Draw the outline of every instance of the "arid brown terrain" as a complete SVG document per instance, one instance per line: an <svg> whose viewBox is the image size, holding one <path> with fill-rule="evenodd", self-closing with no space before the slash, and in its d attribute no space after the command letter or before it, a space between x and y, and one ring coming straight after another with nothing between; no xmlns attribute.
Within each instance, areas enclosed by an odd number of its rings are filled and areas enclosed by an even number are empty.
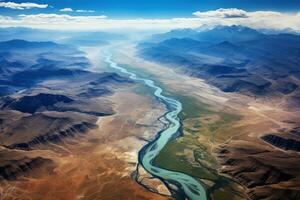
<svg viewBox="0 0 300 200"><path fill-rule="evenodd" d="M166 199L166 196L155 194L159 193L169 196L168 192L161 182L152 179L150 175L140 170L140 176L138 177L146 188L147 184L156 185L156 193L151 193L137 183L133 176L137 166L137 154L141 147L155 136L161 125L157 118L165 109L151 97L139 94L140 86L132 81L113 72L92 72L82 69L82 65L90 65L88 60L83 57L83 52L75 52L81 55L77 60L74 54L72 60L76 63L69 63L69 55L65 57L60 56L64 46L59 46L60 50L57 56L51 55L51 59L59 59L54 61L48 60L47 63L53 63L52 67L42 64L36 65L35 62L41 62L40 54L35 51L47 51L42 54L48 55L51 48L58 45L43 43L35 43L32 48L37 55L28 54L31 60L28 64L18 60L18 68L5 76L5 83L10 89L0 99L0 196L0 200L25 199L43 200L98 199ZM27 80L28 84L20 86L20 82L13 82L16 76L20 79ZM75 68L78 60L85 60L85 64L81 63L79 69ZM1 58L7 62L12 59L11 55ZM23 52L22 47L17 47L17 51L11 47L11 51ZM33 78L34 73L26 73L29 71L42 74L41 76L35 75L37 79ZM42 45L45 47L36 49L35 45ZM42 71L51 69L52 73L45 73ZM5 43L10 45L20 42L19 41ZM65 68L61 67L62 62ZM5 67L10 68L11 64Z"/></svg>

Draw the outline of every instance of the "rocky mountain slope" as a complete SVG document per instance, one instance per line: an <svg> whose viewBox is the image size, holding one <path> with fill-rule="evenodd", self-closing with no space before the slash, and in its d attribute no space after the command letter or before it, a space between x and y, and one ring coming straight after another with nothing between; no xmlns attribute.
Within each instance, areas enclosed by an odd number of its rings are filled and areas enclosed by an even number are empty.
<svg viewBox="0 0 300 200"><path fill-rule="evenodd" d="M28 177L36 175L38 171L44 171L44 174L51 173L51 169L55 164L50 157L39 154L37 150L43 149L45 150L50 149L53 145L65 143L69 138L78 138L89 131L98 127L97 123L98 117L110 115L114 114L112 104L107 98L108 95L113 95L114 89L133 82L115 73L94 73L87 70L90 64L84 53L72 46L58 44L53 42L31 42L23 40L12 40L10 41L0 42L0 87L3 88L0 93L0 180L15 180L24 177Z"/></svg>

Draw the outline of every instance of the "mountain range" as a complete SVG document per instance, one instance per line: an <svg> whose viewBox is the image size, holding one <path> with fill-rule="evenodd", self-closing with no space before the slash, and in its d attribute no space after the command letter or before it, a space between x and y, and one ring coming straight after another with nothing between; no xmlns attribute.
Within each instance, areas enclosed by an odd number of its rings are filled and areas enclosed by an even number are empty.
<svg viewBox="0 0 300 200"><path fill-rule="evenodd" d="M299 86L300 70L299 66L300 60L300 36L295 34L273 34L269 35L247 27L239 26L219 26L209 30L200 31L188 29L176 30L163 34L156 35L140 44L138 47L140 56L145 59L154 61L165 64L180 70L191 76L198 77L204 79L209 83L219 88L225 92L237 92L253 96L282 96L289 95L291 100L298 103L300 95ZM153 37L157 42L154 42Z"/></svg>

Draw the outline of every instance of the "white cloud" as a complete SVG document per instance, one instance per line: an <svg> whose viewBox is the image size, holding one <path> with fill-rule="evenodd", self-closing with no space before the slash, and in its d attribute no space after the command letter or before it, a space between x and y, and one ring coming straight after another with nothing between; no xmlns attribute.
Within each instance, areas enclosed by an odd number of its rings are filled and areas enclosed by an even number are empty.
<svg viewBox="0 0 300 200"><path fill-rule="evenodd" d="M76 12L81 13L94 13L96 11L92 10L76 10Z"/></svg>
<svg viewBox="0 0 300 200"><path fill-rule="evenodd" d="M64 8L59 10L61 12L72 12L74 10L71 8Z"/></svg>
<svg viewBox="0 0 300 200"><path fill-rule="evenodd" d="M212 17L223 18L243 18L248 17L247 12L243 10L235 8L232 8L226 9L221 8L216 10L203 12L198 11L193 13L196 16L202 18L208 18Z"/></svg>
<svg viewBox="0 0 300 200"><path fill-rule="evenodd" d="M166 30L176 28L194 27L195 28L201 25L201 22L196 18L184 18L162 19L132 19L128 20L114 19L108 19L106 15L86 16L78 16L63 14L37 14L27 15L23 14L16 17L10 17L6 19L0 19L0 27L6 27L17 26L35 28L55 29L60 30L96 30L119 29L123 30L126 29L134 29L143 30L147 29L160 30Z"/></svg>
<svg viewBox="0 0 300 200"><path fill-rule="evenodd" d="M241 25L248 26L254 28L265 28L280 29L291 28L297 31L300 31L300 17L299 13L290 13L271 11L252 11L252 12L234 8L226 9L221 9L210 11L202 12L198 11L193 13L194 15L207 24L218 25Z"/></svg>
<svg viewBox="0 0 300 200"><path fill-rule="evenodd" d="M19 18L15 21L22 21L26 23L35 24L41 24L39 23L46 24L55 22L58 23L53 25L55 26L60 24L71 23L72 26L77 23L86 23L88 24L92 22L97 22L98 20L102 20L108 17L104 16L106 15L94 16L73 16L65 14L37 14L27 15L23 14L18 16Z"/></svg>
<svg viewBox="0 0 300 200"><path fill-rule="evenodd" d="M219 9L215 11L199 12L195 12L195 17L183 18L157 19L112 19L108 18L104 15L86 16L75 16L64 14L43 14L21 15L14 17L10 17L0 16L0 27L5 27L18 26L36 28L54 29L63 30L106 30L110 29L127 30L162 30L164 31L179 28L196 28L205 25L211 26L220 25L242 25L254 28L267 28L278 29L291 28L300 32L300 13L288 13L269 11L260 11L250 12L236 9Z"/></svg>
<svg viewBox="0 0 300 200"><path fill-rule="evenodd" d="M21 10L35 8L47 8L48 6L48 4L40 4L32 3L28 2L24 3L6 2L0 2L0 7L3 7L13 9L17 9Z"/></svg>
<svg viewBox="0 0 300 200"><path fill-rule="evenodd" d="M94 10L86 10L78 9L77 11L76 9L75 12L80 13L93 13L96 11ZM59 10L61 12L73 12L74 10L71 8L64 8Z"/></svg>

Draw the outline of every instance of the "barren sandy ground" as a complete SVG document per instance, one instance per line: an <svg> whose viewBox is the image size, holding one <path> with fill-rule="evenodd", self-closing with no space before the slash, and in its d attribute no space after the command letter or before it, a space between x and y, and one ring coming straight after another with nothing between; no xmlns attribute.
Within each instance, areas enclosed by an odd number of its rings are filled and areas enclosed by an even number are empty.
<svg viewBox="0 0 300 200"><path fill-rule="evenodd" d="M57 144L49 145L49 150L34 151L41 156L50 158L55 161L55 166L50 173L44 169L38 169L34 170L35 178L22 178L17 181L4 182L1 187L0 194L0 200L21 199L43 200L100 199L165 199L165 197L149 192L134 181L130 174L136 170L138 150L150 139L152 139L161 125L156 119L164 112L164 108L151 98L138 95L133 92L131 87L127 89L117 91L114 95L109 98L114 103L115 115L99 118L98 124L99 128L84 135L80 135L74 138L65 140L63 144ZM162 187L160 183L156 187Z"/></svg>

